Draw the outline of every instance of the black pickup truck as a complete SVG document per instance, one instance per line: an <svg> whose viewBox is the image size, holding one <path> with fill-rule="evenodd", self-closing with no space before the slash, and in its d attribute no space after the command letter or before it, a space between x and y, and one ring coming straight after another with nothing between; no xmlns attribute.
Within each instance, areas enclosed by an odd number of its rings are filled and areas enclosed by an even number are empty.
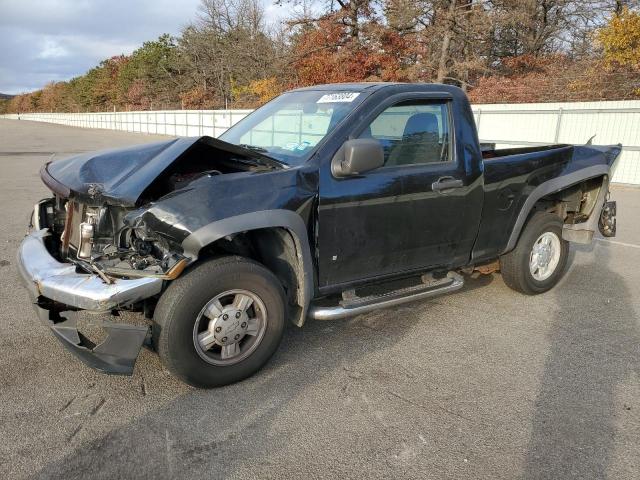
<svg viewBox="0 0 640 480"><path fill-rule="evenodd" d="M458 290L467 273L500 271L507 285L522 294L539 294L552 288L564 274L570 242L590 243L596 229L606 236L615 236L615 202L609 202L609 175L622 146L560 145L500 150L481 148L469 102L462 90L448 85L375 83L324 85L289 91L258 109L219 137L180 138L128 148L86 154L44 165L40 176L53 195L35 204L29 233L18 250L18 265L39 315L66 347L91 366L110 373L131 373L142 344L157 351L168 369L185 382L202 388L236 382L256 372L278 348L287 319L301 327L307 318L330 321ZM78 331L77 312L82 310L114 316L99 321L106 335L95 342ZM143 312L137 326L119 322L119 311Z"/></svg>

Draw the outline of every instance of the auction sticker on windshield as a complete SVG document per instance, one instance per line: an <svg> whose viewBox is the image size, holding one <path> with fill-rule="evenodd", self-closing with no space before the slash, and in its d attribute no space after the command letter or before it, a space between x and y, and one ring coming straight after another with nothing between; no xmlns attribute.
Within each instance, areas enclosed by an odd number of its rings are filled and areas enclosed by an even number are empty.
<svg viewBox="0 0 640 480"><path fill-rule="evenodd" d="M316 103L350 103L358 97L359 93L357 92L337 92L323 95Z"/></svg>

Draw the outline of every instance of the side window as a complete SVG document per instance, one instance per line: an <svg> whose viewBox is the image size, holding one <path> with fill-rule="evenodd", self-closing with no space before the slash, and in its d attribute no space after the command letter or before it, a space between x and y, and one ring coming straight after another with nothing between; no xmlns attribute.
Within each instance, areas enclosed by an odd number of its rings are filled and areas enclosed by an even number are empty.
<svg viewBox="0 0 640 480"><path fill-rule="evenodd" d="M385 167L392 166L446 162L451 161L452 146L450 131L449 103L444 101L407 101L388 107L362 132L359 138L375 138L382 143L385 154Z"/></svg>

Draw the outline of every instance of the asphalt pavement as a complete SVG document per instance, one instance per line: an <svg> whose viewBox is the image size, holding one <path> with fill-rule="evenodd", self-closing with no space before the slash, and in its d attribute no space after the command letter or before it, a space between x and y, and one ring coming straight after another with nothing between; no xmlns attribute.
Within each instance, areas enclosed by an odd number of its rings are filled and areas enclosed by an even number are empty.
<svg viewBox="0 0 640 480"><path fill-rule="evenodd" d="M262 371L242 383L210 391L190 389L170 376L154 353L143 349L132 377L108 376L89 369L68 353L37 319L18 278L14 257L34 202L48 194L37 173L44 162L91 150L155 141L163 137L0 119L0 479L168 478L395 478L436 479L591 478L640 479L640 188L616 186L611 190L618 203L618 236L614 240L597 239L592 246L573 248L568 274L553 291L529 298L507 289L498 273L468 280L464 289L455 294L341 321L327 322L310 321L301 329L290 327L278 352Z"/></svg>

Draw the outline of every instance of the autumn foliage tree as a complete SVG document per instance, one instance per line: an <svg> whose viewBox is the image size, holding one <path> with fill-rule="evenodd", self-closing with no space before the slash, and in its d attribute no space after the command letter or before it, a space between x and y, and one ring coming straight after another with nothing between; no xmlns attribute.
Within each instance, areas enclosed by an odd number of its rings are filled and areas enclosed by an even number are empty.
<svg viewBox="0 0 640 480"><path fill-rule="evenodd" d="M619 14L614 16L610 22L606 26L599 30L597 37L603 48L603 59L610 66L616 66L618 65L640 70L640 14L626 8Z"/></svg>
<svg viewBox="0 0 640 480"><path fill-rule="evenodd" d="M341 10L323 17L307 25L294 40L294 47L292 51L292 62L295 73L294 83L302 85L311 85L321 83L329 83L363 81L409 81L407 55L410 46L398 33L386 28L373 19L358 25L358 36L352 35L353 27L343 22L344 14Z"/></svg>
<svg viewBox="0 0 640 480"><path fill-rule="evenodd" d="M640 6L638 0L284 0L276 2L291 13L280 25L268 25L260 0L203 0L196 19L176 38L166 35L145 43L129 55L118 55L105 60L84 74L65 82L48 83L43 89L0 102L0 112L136 110L186 108L247 108L260 105L289 88L325 83L369 81L443 82L461 86L475 103L532 102L640 98Z"/></svg>

